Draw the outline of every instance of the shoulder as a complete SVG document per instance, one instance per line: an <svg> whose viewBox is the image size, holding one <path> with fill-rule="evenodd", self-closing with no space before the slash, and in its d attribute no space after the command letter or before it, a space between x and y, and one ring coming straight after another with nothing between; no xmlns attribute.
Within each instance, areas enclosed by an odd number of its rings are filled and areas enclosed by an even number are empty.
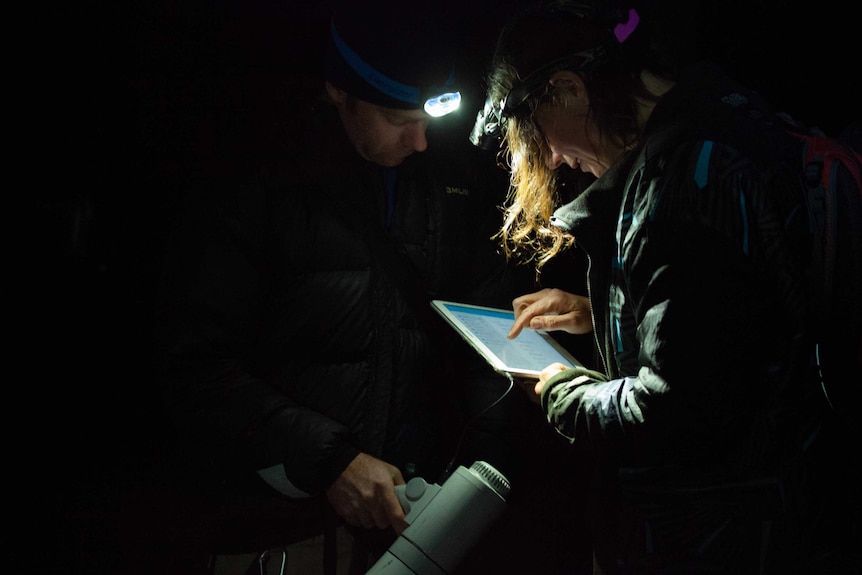
<svg viewBox="0 0 862 575"><path fill-rule="evenodd" d="M800 166L801 146L782 126L756 114L725 104L717 107L708 107L687 117L678 117L655 129L646 139L629 178L626 191L629 207L642 223L663 221L694 222L717 228L742 227L754 209L759 214L771 213L777 216L792 209L803 195Z"/></svg>
<svg viewBox="0 0 862 575"><path fill-rule="evenodd" d="M700 147L704 141L713 146L735 150L759 162L782 162L798 153L798 143L788 134L786 122L772 108L757 91L745 87L728 76L718 67L706 61L691 67L659 102L650 119L643 137L650 151L666 153L681 146Z"/></svg>
<svg viewBox="0 0 862 575"><path fill-rule="evenodd" d="M706 63L692 67L660 101L649 120L635 167L639 179L653 185L659 177L672 189L688 186L697 191L742 178L766 181L782 173L791 174L797 171L801 148L799 141L788 132L786 122L754 91L746 88L725 75L715 66Z"/></svg>

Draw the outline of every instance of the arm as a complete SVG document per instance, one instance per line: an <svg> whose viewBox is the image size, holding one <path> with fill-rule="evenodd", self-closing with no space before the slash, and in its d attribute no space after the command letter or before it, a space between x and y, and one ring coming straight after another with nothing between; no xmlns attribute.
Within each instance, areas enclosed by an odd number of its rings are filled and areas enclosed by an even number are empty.
<svg viewBox="0 0 862 575"><path fill-rule="evenodd" d="M351 523L365 525L370 520L377 525L384 521L398 528L404 518L393 487L404 480L393 466L360 451L357 438L345 423L327 414L324 409L296 400L304 396L295 390L333 384L322 371L302 367L309 350L287 345L296 353L280 352L281 372L261 366L259 338L264 322L273 318L265 292L271 284L264 258L263 235L265 221L245 206L234 205L222 212L220 207L185 223L166 265L161 301L161 352L164 389L168 407L184 438L189 440L204 467L200 471L214 475L259 472L268 483L288 486L280 491L296 496L326 495L338 513Z"/></svg>
<svg viewBox="0 0 862 575"><path fill-rule="evenodd" d="M792 278L793 271L781 224L786 218L769 199L774 195L791 196L773 176L745 163L736 155L724 151L720 158L737 169L736 173L716 168L714 174L728 174L704 187L685 180L686 171L670 165L666 168L683 176L643 183L643 196L633 202L634 224L622 236L621 259L611 292L610 310L617 323L611 325L620 377L606 382L575 370L547 379L542 386L542 402L550 422L567 438L610 448L633 448L638 445L684 453L719 454L750 430L752 419L789 375L786 358L794 337L787 320L795 313L775 284L775 278ZM685 162L689 158L683 150L677 159ZM668 194L662 199L650 194ZM608 310L595 310L599 316Z"/></svg>
<svg viewBox="0 0 862 575"><path fill-rule="evenodd" d="M667 244L655 230L650 235L650 246L638 251L643 259L629 268L629 285L640 286L625 294L625 303L621 307L632 312L632 316L623 315L617 341L617 355L621 376L609 381L601 374L580 368L565 370L548 366L535 388L550 423L565 437L607 449L633 449L677 431L693 441L697 433L709 434L733 427L731 421L744 417L745 396L752 398L761 387L753 381L757 361L759 333L763 333L764 311L768 305L751 291L743 259L709 240L696 240L694 236L708 231L682 232L677 229L667 231ZM727 360L735 357L733 375L729 376ZM688 246L680 252L670 246ZM714 441L715 435L704 440Z"/></svg>

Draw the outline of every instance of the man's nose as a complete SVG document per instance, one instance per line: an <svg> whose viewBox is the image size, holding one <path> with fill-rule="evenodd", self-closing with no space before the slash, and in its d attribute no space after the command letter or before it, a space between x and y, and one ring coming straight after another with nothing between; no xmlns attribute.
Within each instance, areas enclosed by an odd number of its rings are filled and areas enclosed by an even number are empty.
<svg viewBox="0 0 862 575"><path fill-rule="evenodd" d="M404 139L411 149L417 152L422 152L426 150L428 146L426 136L427 122L418 122L413 124L408 125L405 131Z"/></svg>

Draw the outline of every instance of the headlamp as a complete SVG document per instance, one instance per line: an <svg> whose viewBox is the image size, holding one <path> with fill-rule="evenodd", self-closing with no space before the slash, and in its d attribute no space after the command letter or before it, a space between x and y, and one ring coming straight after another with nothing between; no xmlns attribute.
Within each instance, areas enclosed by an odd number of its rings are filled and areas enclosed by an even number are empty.
<svg viewBox="0 0 862 575"><path fill-rule="evenodd" d="M504 120L502 114L505 104L505 100L501 100L498 107L489 97L486 101L483 108L478 114L469 138L472 144L482 149L489 150L493 149L498 146L502 135L502 131Z"/></svg>
<svg viewBox="0 0 862 575"><path fill-rule="evenodd" d="M424 110L433 117L439 117L444 116L458 109L461 102L461 96L459 92L448 92L427 99L424 104Z"/></svg>
<svg viewBox="0 0 862 575"><path fill-rule="evenodd" d="M431 117L439 117L444 116L458 109L461 101L461 92L446 90L454 84L454 68L443 86L422 88L405 84L389 77L372 66L347 45L336 29L333 21L330 29L333 42L344 61L368 84L372 86L378 91L399 103L422 107Z"/></svg>

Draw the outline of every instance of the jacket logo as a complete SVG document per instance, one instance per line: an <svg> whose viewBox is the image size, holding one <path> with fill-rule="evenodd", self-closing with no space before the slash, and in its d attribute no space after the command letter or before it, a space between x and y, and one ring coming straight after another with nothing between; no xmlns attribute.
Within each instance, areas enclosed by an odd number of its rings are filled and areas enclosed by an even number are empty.
<svg viewBox="0 0 862 575"><path fill-rule="evenodd" d="M449 186L445 186L445 193L448 195L453 194L458 195L469 196L469 190L465 188Z"/></svg>
<svg viewBox="0 0 862 575"><path fill-rule="evenodd" d="M722 98L721 99L722 102L729 105L733 107L737 107L749 103L746 97L738 93L733 93Z"/></svg>

